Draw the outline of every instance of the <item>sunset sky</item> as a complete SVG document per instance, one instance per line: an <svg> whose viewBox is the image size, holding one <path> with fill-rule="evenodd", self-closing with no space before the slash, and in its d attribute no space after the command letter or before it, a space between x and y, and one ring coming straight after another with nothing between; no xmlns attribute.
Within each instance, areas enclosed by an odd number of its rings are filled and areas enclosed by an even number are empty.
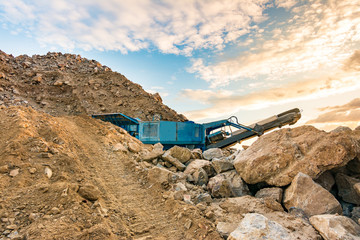
<svg viewBox="0 0 360 240"><path fill-rule="evenodd" d="M0 0L0 50L15 56L22 55L45 54L49 51L74 53L97 61L124 75L130 80L143 86L145 90L153 93L159 92L165 104L195 121L204 122L236 115L242 123L248 124L295 107L301 108L303 116L298 125L308 123L325 130L330 130L341 124L353 128L360 125L360 0L306 1L296 0L180 0L50 0Z"/></svg>

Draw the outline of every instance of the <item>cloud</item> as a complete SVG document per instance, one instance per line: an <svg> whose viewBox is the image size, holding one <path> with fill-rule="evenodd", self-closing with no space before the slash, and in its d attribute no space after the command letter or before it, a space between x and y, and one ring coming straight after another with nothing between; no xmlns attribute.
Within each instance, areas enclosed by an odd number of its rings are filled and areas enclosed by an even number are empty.
<svg viewBox="0 0 360 240"><path fill-rule="evenodd" d="M314 99L330 96L352 91L358 89L360 90L359 73L354 73L350 76L347 74L340 72L335 75L330 76L326 75L316 78L286 84L280 87L256 91L243 95L231 94L225 95L227 93L219 94L220 91L204 90L195 90L187 89L182 91L182 97L188 98L208 104L210 106L204 109L185 112L185 115L194 120L200 120L212 117L221 117L225 111L230 114L237 112L242 109L247 110L261 109L266 108L272 105L277 105L305 100Z"/></svg>
<svg viewBox="0 0 360 240"><path fill-rule="evenodd" d="M315 0L308 4L296 5L294 1L278 0L275 5L289 10L291 17L282 22L274 21L267 24L263 32L251 32L248 37L254 41L249 45L250 50L244 51L241 47L236 57L227 59L221 58L208 62L200 58L193 58L189 72L194 73L200 78L208 82L212 88L224 86L236 81L243 81L255 79L260 79L274 81L285 81L292 77L298 77L298 74L309 74L325 72L340 69L343 61L349 57L349 53L360 46L360 16L356 10L360 4L360 0L351 1L349 0L324 2L319 0ZM359 69L359 52L356 52L346 67ZM270 27L275 24L276 28Z"/></svg>
<svg viewBox="0 0 360 240"><path fill-rule="evenodd" d="M297 1L295 0L276 0L275 3L278 7L282 7L286 9L289 9L295 5L296 5Z"/></svg>
<svg viewBox="0 0 360 240"><path fill-rule="evenodd" d="M347 71L351 71L355 70L356 71L360 71L360 50L356 50L351 56L344 64L344 70Z"/></svg>
<svg viewBox="0 0 360 240"><path fill-rule="evenodd" d="M125 53L129 51L137 51L142 49L155 48L164 53L182 54L189 55L195 50L207 48L216 49L223 49L226 43L232 42L241 36L249 32L252 24L262 21L266 18L263 12L267 5L268 0L241 0L229 1L215 0L211 1L201 0L170 1L164 0L137 0L129 1L107 0L100 1L96 0L79 1L65 0L54 0L50 1L36 0L13 0L9 1L0 0L0 21L14 28L21 26L29 32L44 45L59 46L71 50L75 48L106 50L117 50Z"/></svg>
<svg viewBox="0 0 360 240"><path fill-rule="evenodd" d="M355 98L357 99L354 99L350 102L344 105L323 108L320 110L324 111L328 111L324 113L319 115L316 119L313 119L307 122L307 124L323 124L336 123L339 125L347 125L347 123L355 123L359 124L360 120L360 98Z"/></svg>

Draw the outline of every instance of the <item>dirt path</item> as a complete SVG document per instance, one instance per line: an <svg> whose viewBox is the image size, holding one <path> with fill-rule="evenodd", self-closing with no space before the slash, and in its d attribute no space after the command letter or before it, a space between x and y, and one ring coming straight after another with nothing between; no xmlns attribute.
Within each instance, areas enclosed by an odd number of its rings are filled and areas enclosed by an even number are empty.
<svg viewBox="0 0 360 240"><path fill-rule="evenodd" d="M163 189L146 182L146 173L135 171L135 167L134 163L129 157L129 153L115 152L106 147L106 145L98 143L105 141L99 135L89 136L90 129L98 126L89 126L89 123L80 118L76 118L76 125L73 121L69 121L66 125L73 134L75 134L81 146L86 146L87 154L95 158L89 160L89 170L94 174L93 177L102 186L108 197L105 200L106 207L120 213L122 218L126 224L133 239L215 239L207 237L207 227L202 229L195 225L189 229L185 228L184 223L189 220L185 217L179 220L178 213L191 208L191 213L188 218L195 223L203 218L196 212L194 220L194 206L187 207L172 200L165 201L163 197Z"/></svg>

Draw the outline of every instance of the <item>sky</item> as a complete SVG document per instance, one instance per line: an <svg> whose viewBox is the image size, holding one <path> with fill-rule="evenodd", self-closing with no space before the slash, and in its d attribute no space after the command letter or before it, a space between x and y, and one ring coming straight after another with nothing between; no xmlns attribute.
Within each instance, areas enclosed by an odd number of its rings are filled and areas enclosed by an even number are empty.
<svg viewBox="0 0 360 240"><path fill-rule="evenodd" d="M95 60L126 76L130 80L143 86L145 90L152 93L159 92L165 104L196 122L206 122L236 116L242 124L249 124L296 107L302 109L302 117L297 125L309 124L328 131L340 125L354 128L360 124L360 0L180 0L51 0L0 0L0 50L15 56L22 55L45 54L50 51L79 54L83 57Z"/></svg>

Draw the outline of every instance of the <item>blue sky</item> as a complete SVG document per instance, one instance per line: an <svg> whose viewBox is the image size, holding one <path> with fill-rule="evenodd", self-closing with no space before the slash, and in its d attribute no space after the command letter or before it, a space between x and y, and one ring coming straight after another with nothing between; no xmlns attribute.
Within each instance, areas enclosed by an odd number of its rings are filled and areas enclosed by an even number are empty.
<svg viewBox="0 0 360 240"><path fill-rule="evenodd" d="M360 104L356 99L360 97L360 0L313 0L307 1L285 0L185 0L181 1L165 0L134 0L130 1L108 0L80 0L76 1L64 0L0 0L0 50L16 56L22 54L45 54L49 51L76 53L99 62L124 75L130 80L139 84L149 92L159 92L165 104L195 121L204 122L236 115L245 125L297 106L303 110L303 116L299 124L311 123L317 127L328 130L340 125L356 127L360 119Z"/></svg>

